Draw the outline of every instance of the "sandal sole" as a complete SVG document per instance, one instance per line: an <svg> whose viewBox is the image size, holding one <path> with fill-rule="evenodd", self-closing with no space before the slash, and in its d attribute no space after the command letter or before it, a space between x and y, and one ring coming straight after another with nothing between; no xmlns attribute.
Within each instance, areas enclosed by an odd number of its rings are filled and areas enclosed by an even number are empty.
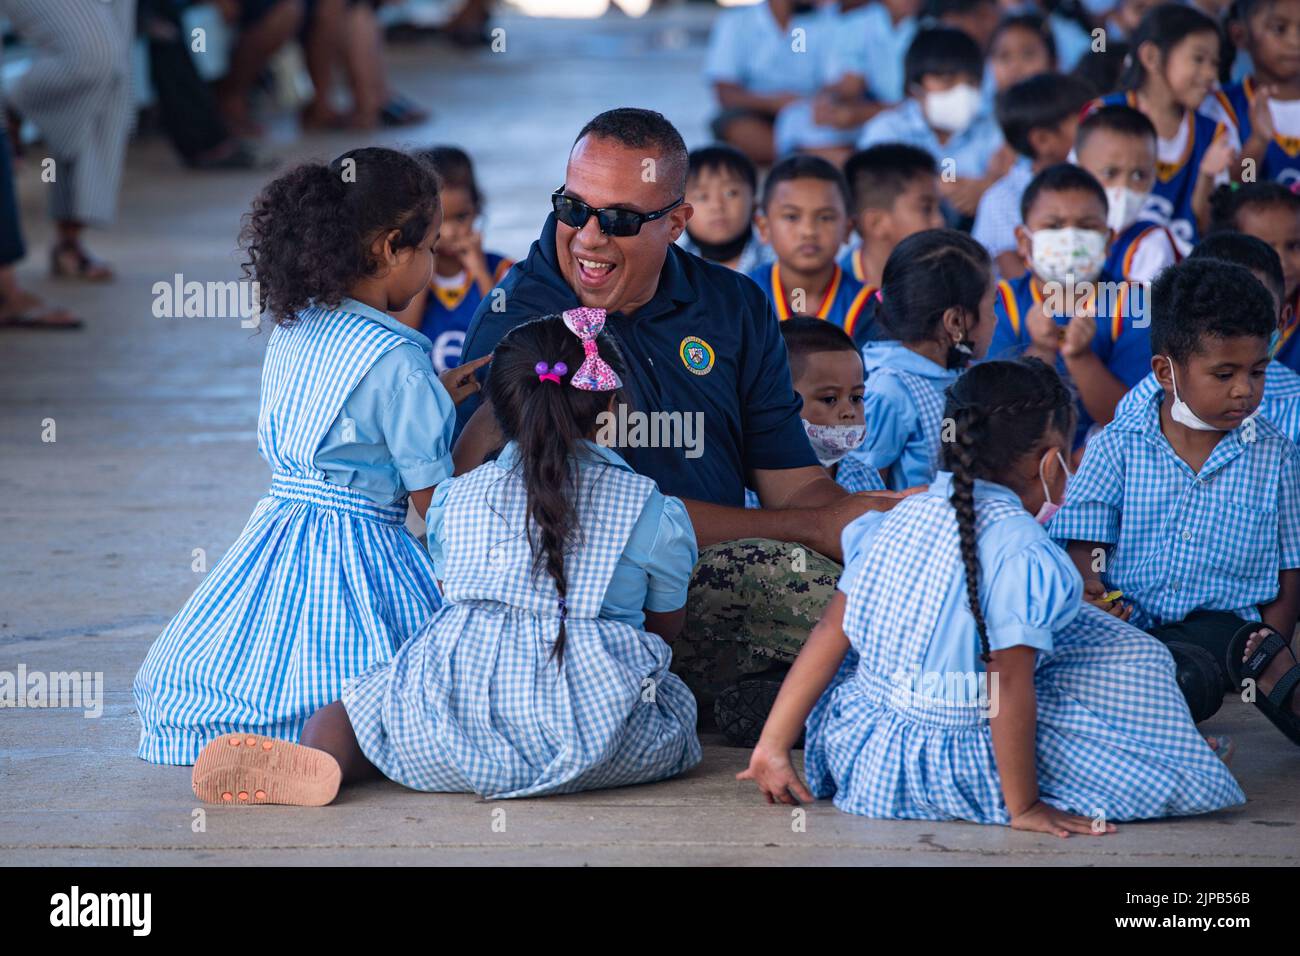
<svg viewBox="0 0 1300 956"><path fill-rule="evenodd" d="M300 806L324 806L333 801L340 787L342 775L338 762L327 752L285 741L254 734L226 734L207 744L199 754L192 771L192 788L197 798L209 803L236 805L270 804Z"/></svg>

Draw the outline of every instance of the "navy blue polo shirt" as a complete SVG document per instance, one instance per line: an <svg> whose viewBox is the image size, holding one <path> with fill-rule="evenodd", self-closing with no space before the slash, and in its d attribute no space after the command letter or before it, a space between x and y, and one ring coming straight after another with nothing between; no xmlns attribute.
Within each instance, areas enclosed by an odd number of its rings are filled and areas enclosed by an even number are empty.
<svg viewBox="0 0 1300 956"><path fill-rule="evenodd" d="M621 447L619 451L637 472L655 479L665 494L738 507L743 506L747 472L756 469L781 469L818 465L800 420L801 401L792 386L787 355L774 311L758 285L744 275L701 259L670 244L655 294L632 316L610 313L605 327L618 343L629 369L623 381L634 409L646 412L703 412L702 455L689 459L685 448ZM581 305L559 270L555 251L556 219L551 213L525 259L514 266L498 286L504 291L504 311L494 312L491 305L502 297L494 293L484 298L471 321L462 349L462 364L489 353L509 330L524 322ZM478 405L475 395L458 406L458 433Z"/></svg>

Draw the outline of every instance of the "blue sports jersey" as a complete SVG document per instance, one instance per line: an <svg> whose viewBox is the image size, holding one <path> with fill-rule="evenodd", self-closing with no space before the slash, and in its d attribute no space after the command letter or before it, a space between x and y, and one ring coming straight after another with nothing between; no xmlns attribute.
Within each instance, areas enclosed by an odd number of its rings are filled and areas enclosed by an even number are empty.
<svg viewBox="0 0 1300 956"><path fill-rule="evenodd" d="M851 333L859 321L859 317L875 290L866 286L837 264L831 282L819 303L807 302L803 314L827 320ZM793 315L786 300L787 290L782 282L779 263L774 262L756 268L748 274L762 289L772 304L779 320L783 321Z"/></svg>
<svg viewBox="0 0 1300 956"><path fill-rule="evenodd" d="M1142 240L1155 231L1163 231L1170 236L1170 244L1174 250L1175 263L1181 260L1177 245L1168 229L1148 221L1138 220L1128 227L1116 237L1111 246L1102 269L1102 276L1113 276L1129 280L1133 258Z"/></svg>
<svg viewBox="0 0 1300 956"><path fill-rule="evenodd" d="M1154 188L1139 218L1166 225L1184 244L1193 245L1200 237L1192 202L1200 166L1206 152L1215 139L1226 132L1225 125L1194 111L1187 111L1184 121L1187 125L1186 146L1183 156L1175 163L1157 162L1157 173ZM1094 105L1125 105L1137 109L1136 96L1131 92L1115 92L1094 101Z"/></svg>
<svg viewBox="0 0 1300 956"><path fill-rule="evenodd" d="M1278 130L1268 146L1263 159L1263 168L1256 177L1260 180L1275 180L1287 186L1300 182L1300 137L1285 134L1283 130ZM1252 128L1250 111L1255 97L1255 85L1252 75L1213 94L1236 125L1242 144L1250 137Z"/></svg>
<svg viewBox="0 0 1300 956"><path fill-rule="evenodd" d="M881 299L881 292L879 287L866 281L859 255L862 246L856 245L840 256L839 264L841 268L863 286L867 293L866 300L856 315L846 317L845 331L851 336L856 344L861 346L870 341L876 341L887 337L878 318Z"/></svg>
<svg viewBox="0 0 1300 956"><path fill-rule="evenodd" d="M484 298L484 293L472 278L465 274L463 285L455 288L442 288L431 281L421 320L420 331L433 343L432 362L435 371L439 374L459 364L465 334L477 308ZM511 260L497 253L485 253L488 271L494 285L500 282L512 264Z"/></svg>
<svg viewBox="0 0 1300 956"><path fill-rule="evenodd" d="M1092 349L1111 374L1131 388L1152 370L1148 323L1125 320L1131 284L1120 284L1120 293L1112 297L1106 317L1098 316ZM995 301L996 326L987 353L987 359L1013 358L1023 353L1032 340L1024 316L1044 299L1039 283L1028 273L1019 279L999 281ZM1063 358L1058 355L1056 368L1076 398L1078 425L1075 437L1075 448L1081 446L1095 422L1078 397L1078 389L1071 379ZM1056 322L1063 327L1069 324L1070 316L1057 315Z"/></svg>

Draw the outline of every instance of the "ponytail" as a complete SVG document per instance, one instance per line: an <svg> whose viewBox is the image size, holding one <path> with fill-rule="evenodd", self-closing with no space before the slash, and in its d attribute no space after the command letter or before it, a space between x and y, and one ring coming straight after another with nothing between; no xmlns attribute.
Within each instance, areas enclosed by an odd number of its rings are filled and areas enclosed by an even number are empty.
<svg viewBox="0 0 1300 956"><path fill-rule="evenodd" d="M579 491L577 459L582 453L582 441L596 428L600 413L608 409L613 392L575 389L570 382L583 363L584 352L579 340L559 317L547 317L520 325L507 334L496 347L485 390L503 437L518 444L519 470L526 496L526 532L534 560L534 572L544 571L554 583L558 596L559 629L552 656L562 662L566 638L568 580L566 554L579 534L576 502ZM601 333L596 340L600 356L619 374L625 372L621 356L609 333ZM544 363L551 372L544 377L538 370Z"/></svg>

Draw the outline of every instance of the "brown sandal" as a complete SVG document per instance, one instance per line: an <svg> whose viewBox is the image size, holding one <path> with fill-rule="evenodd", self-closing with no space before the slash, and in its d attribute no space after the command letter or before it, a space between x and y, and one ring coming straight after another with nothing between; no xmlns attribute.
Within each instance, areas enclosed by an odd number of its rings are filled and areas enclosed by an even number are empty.
<svg viewBox="0 0 1300 956"><path fill-rule="evenodd" d="M56 278L66 278L89 282L108 282L116 278L113 270L105 263L90 256L83 248L76 244L60 243L51 249L51 275Z"/></svg>

